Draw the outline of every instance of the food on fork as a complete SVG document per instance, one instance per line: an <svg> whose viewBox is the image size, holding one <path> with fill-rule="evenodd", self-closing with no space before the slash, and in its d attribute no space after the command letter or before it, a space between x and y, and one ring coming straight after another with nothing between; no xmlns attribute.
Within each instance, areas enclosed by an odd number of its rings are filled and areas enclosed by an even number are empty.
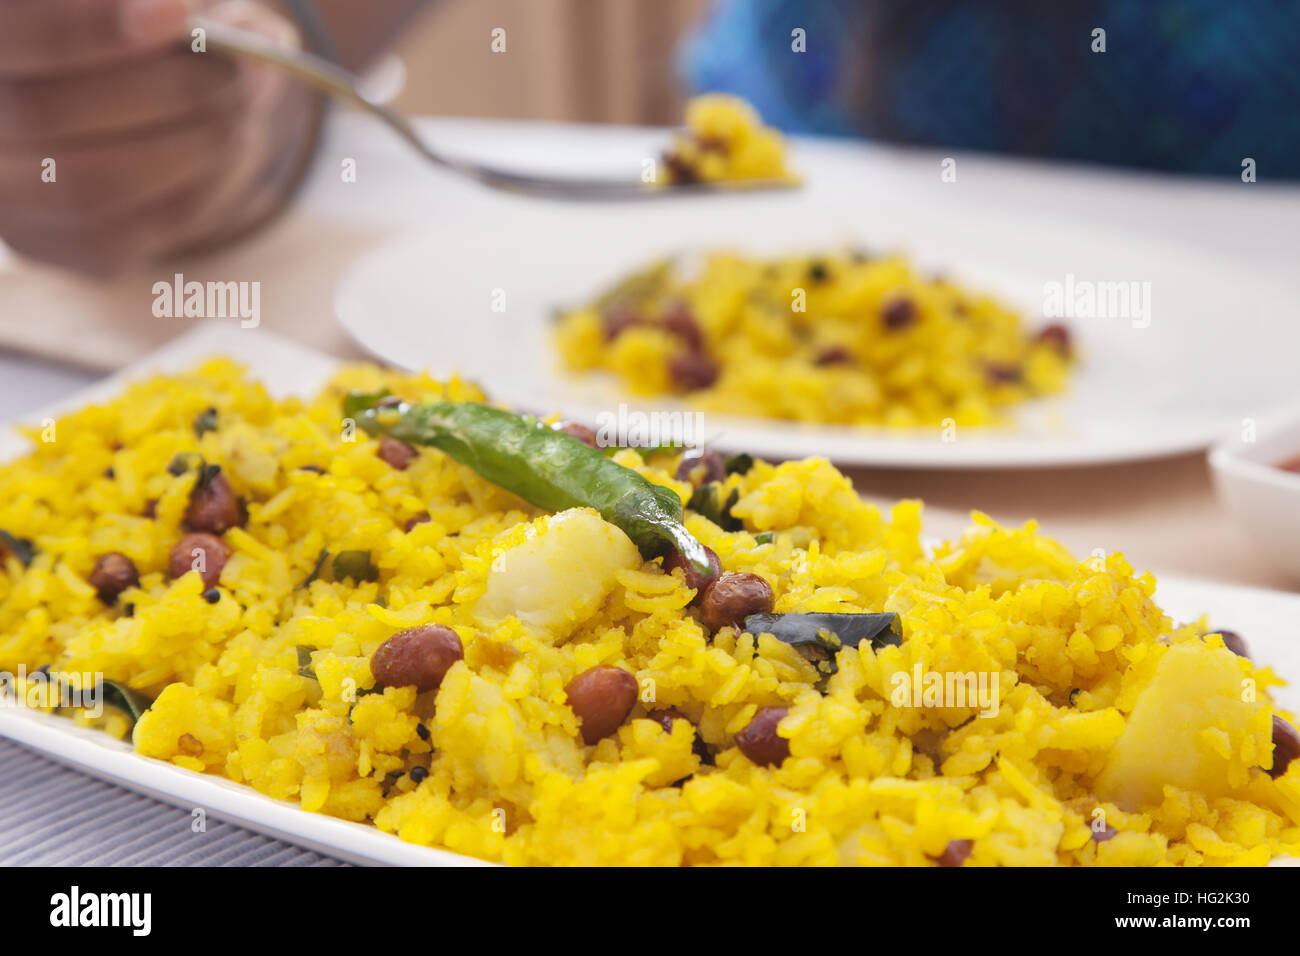
<svg viewBox="0 0 1300 956"><path fill-rule="evenodd" d="M777 130L763 126L760 118L752 106L739 97L713 93L695 97L687 104L685 129L677 133L662 160L663 177L670 185L686 185L699 182L720 182L765 179L798 182L800 178L787 168L784 139Z"/></svg>

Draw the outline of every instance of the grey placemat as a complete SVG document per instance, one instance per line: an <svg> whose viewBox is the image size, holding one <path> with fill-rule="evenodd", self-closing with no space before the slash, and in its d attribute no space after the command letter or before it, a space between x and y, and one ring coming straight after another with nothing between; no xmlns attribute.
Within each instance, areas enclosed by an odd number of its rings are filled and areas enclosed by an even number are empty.
<svg viewBox="0 0 1300 956"><path fill-rule="evenodd" d="M64 767L16 743L0 737L0 866L35 866L341 866L340 861L207 817L204 832L193 832L190 813Z"/></svg>

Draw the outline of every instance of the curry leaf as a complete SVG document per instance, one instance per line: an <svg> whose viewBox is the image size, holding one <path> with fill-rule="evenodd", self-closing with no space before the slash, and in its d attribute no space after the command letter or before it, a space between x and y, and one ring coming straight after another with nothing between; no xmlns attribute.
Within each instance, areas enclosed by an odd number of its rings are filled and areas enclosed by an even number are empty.
<svg viewBox="0 0 1300 956"><path fill-rule="evenodd" d="M305 580L299 585L297 589L305 589L318 577L329 555L329 550L322 548L318 555L312 570Z"/></svg>
<svg viewBox="0 0 1300 956"><path fill-rule="evenodd" d="M894 613L768 613L749 615L744 620L744 629L753 635L768 634L794 647L817 668L822 676L818 686L838 670L836 655L845 646L859 647L864 641L874 649L902 643L901 619Z"/></svg>
<svg viewBox="0 0 1300 956"><path fill-rule="evenodd" d="M726 531L738 531L743 529L743 523L731 514L731 509L739 499L739 488L733 488L730 494L723 500L721 493L722 485L716 482L711 482L702 485L696 489L686 507L705 517Z"/></svg>
<svg viewBox="0 0 1300 956"><path fill-rule="evenodd" d="M317 677L312 668L311 654L315 649L304 645L297 645L295 649L297 654L298 674L303 677L313 680L317 680Z"/></svg>
<svg viewBox="0 0 1300 956"><path fill-rule="evenodd" d="M0 549L9 550L25 567L29 567L35 557L36 551L35 545L30 539L18 537L0 528Z"/></svg>
<svg viewBox="0 0 1300 956"><path fill-rule="evenodd" d="M356 583L377 581L379 576L379 570L374 564L368 551L362 550L347 550L339 552L333 562L334 577L337 582L349 577Z"/></svg>
<svg viewBox="0 0 1300 956"><path fill-rule="evenodd" d="M152 705L153 699L121 682L107 679L100 679L94 686L94 700L123 711L131 718L133 725ZM37 673L45 673L52 684L61 688L66 686L75 690L77 685L69 681L66 676L51 670L48 665ZM81 706L87 706L92 699L81 696Z"/></svg>
<svg viewBox="0 0 1300 956"><path fill-rule="evenodd" d="M133 721L138 721L153 703L152 699L120 682L109 680L101 680L98 686L98 691L100 698L105 704L119 708L129 713Z"/></svg>
<svg viewBox="0 0 1300 956"><path fill-rule="evenodd" d="M218 427L218 413L215 407L209 407L194 419L193 426L196 436L200 438L205 434L209 432L215 432Z"/></svg>
<svg viewBox="0 0 1300 956"><path fill-rule="evenodd" d="M727 474L746 474L753 467L754 461L753 457L746 453L742 453L730 456L724 459L724 469Z"/></svg>
<svg viewBox="0 0 1300 956"><path fill-rule="evenodd" d="M768 633L787 644L795 646L822 646L833 653L846 646L859 647L864 641L874 648L901 645L902 635L901 621L897 613L768 613L748 615L744 620L745 630L752 634Z"/></svg>
<svg viewBox="0 0 1300 956"><path fill-rule="evenodd" d="M201 468L206 467L203 457L195 452L180 452L173 456L166 469L171 476L178 477L195 467Z"/></svg>

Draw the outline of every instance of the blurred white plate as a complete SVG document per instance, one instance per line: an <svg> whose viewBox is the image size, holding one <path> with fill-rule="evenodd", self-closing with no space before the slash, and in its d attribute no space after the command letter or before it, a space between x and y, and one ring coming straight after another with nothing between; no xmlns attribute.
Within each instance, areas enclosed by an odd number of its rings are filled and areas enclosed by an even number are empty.
<svg viewBox="0 0 1300 956"><path fill-rule="evenodd" d="M628 398L606 380L574 377L560 369L547 332L555 308L582 303L616 277L665 254L722 246L761 254L809 251L850 243L909 252L921 263L1022 307L1030 327L1043 323L1044 284L1075 281L1151 283L1151 325L1137 329L1129 318L1067 320L1080 341L1084 361L1068 394L1023 407L1012 430L960 429L954 441L944 442L939 428L916 433L791 423L708 414L705 430L717 447L776 459L817 454L842 463L894 467L975 468L1062 466L1151 458L1204 448L1228 427L1296 396L1293 359L1300 354L1300 324L1293 296L1277 283L1243 273L1201 253L1081 227L1078 223L979 206L963 199L956 184L883 202L866 194L846 147L802 142L796 163L811 182L806 192L609 206L532 202L484 197L468 212L463 208L379 246L348 268L336 293L336 311L349 332L372 353L405 368L429 367L441 375L456 371L481 383L493 397L539 413L559 410L590 425L599 412L651 404ZM492 311L493 296L504 294L506 311ZM678 407L656 399L653 408Z"/></svg>
<svg viewBox="0 0 1300 956"><path fill-rule="evenodd" d="M128 745L99 732L78 727L70 720L13 707L0 707L0 733L87 773L184 808L202 808L220 818L308 848L354 862L399 865L471 865L483 862L446 851L408 844L371 826L311 813L216 776L197 773L134 753ZM337 363L331 358L264 332L210 322L121 372L62 401L55 407L25 418L30 423L116 396L127 381L153 373L181 371L217 353L242 361L276 396L312 394L329 376ZM1156 598L1176 620L1191 620L1207 614L1212 626L1232 628L1245 636L1255 660L1271 665L1278 674L1293 681L1300 677L1299 595L1162 577ZM28 443L7 429L0 431L0 461L24 453ZM1287 708L1300 711L1300 689L1293 684L1276 695Z"/></svg>

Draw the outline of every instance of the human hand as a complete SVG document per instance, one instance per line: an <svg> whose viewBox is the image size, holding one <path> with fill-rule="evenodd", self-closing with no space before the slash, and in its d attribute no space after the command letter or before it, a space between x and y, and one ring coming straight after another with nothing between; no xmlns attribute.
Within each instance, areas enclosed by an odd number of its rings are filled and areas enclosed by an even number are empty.
<svg viewBox="0 0 1300 956"><path fill-rule="evenodd" d="M321 105L315 96L267 67L194 50L185 20L192 11L233 23L290 47L300 44L295 26L266 6L241 0L0 0L0 237L21 254L85 273L103 275L153 261L186 248L229 238L271 216L299 177L313 145Z"/></svg>

